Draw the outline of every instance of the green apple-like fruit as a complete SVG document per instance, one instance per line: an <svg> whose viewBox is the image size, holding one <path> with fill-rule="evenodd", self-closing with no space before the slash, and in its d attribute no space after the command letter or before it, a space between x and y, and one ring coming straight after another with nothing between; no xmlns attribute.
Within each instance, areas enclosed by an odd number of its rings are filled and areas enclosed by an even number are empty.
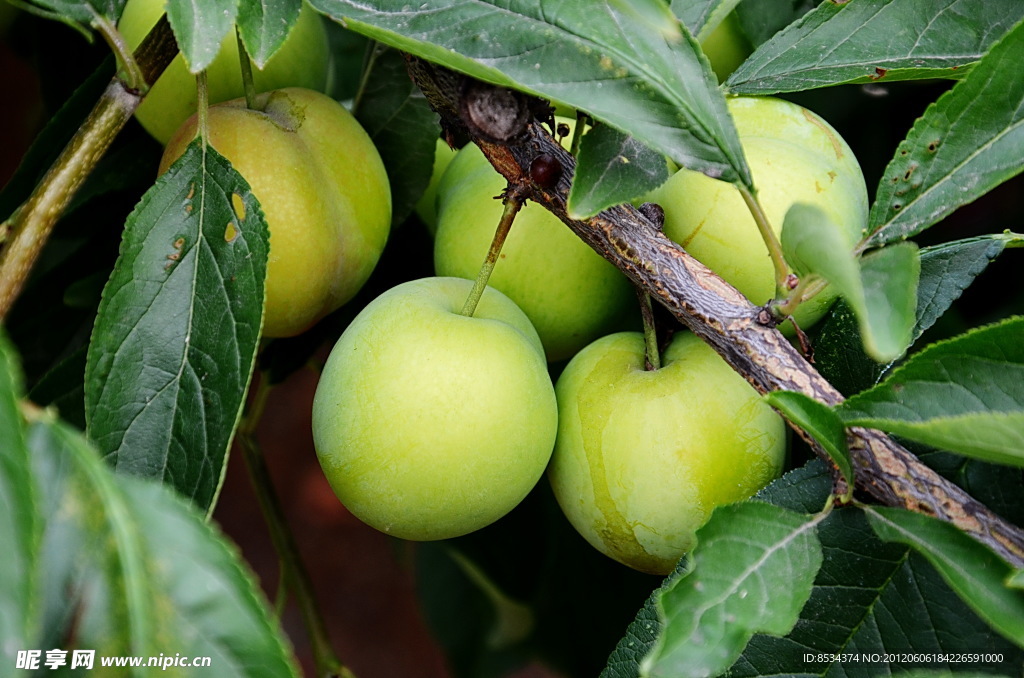
<svg viewBox="0 0 1024 678"><path fill-rule="evenodd" d="M559 378L556 388L559 409L559 432L548 475L558 502L571 523L593 546L616 560L644 572L667 574L694 543L694 533L706 521L715 507L748 498L780 473L786 452L786 434L783 421L736 372L694 334L678 334L664 354L660 370L644 371L645 343L641 333L625 332L600 338L576 355Z"/></svg>
<svg viewBox="0 0 1024 678"><path fill-rule="evenodd" d="M738 97L728 101L761 204L776 234L780 233L788 207L798 202L819 206L839 228L851 250L859 240L867 222L868 200L863 174L851 149L829 124L809 110L781 99ZM775 276L768 252L745 202L734 185L713 179L698 172L681 169L648 198L665 208L665 234L739 290L755 304L764 304L775 295ZM829 289L798 308L795 318L800 327L808 327L820 318L836 296Z"/></svg>
<svg viewBox="0 0 1024 678"><path fill-rule="evenodd" d="M281 337L296 335L353 297L372 272L387 240L391 216L390 188L382 161L368 135L350 113L332 98L311 90L289 88L259 95L256 102L260 110L249 110L241 99L210 107L208 116L209 142L245 178L262 207L270 233L270 246L266 285L264 336ZM166 148L160 166L161 174L178 158L196 135L196 118L192 117L177 131Z"/></svg>
<svg viewBox="0 0 1024 678"><path fill-rule="evenodd" d="M437 213L436 204L437 192L441 178L456 155L456 151L450 147L444 139L438 139L435 148L435 157L430 181L426 189L414 208L416 212L426 226L431 235L435 235L437 228Z"/></svg>
<svg viewBox="0 0 1024 678"><path fill-rule="evenodd" d="M529 317L541 338L549 361L565 360L599 336L623 327L624 318L636 305L631 283L622 273L583 242L552 214L537 204L527 203L516 217L488 284L509 296ZM507 183L491 166L476 145L469 145L459 151L442 178L438 191L438 222L434 253L435 272L439 275L475 279L483 263L503 211L502 201L495 200Z"/></svg>
<svg viewBox="0 0 1024 678"><path fill-rule="evenodd" d="M328 81L330 54L326 30L321 16L304 2L297 22L280 48L267 62L262 70L252 64L254 85L258 93L288 87L301 87L325 92ZM196 112L197 104L196 77L191 73L180 53L158 79L136 111L136 117L146 130L164 145L188 117ZM207 83L209 102L213 104L242 97L244 93L236 36L233 29L224 38L217 56L207 69ZM131 48L136 48L165 12L165 0L128 0L118 25L119 30Z"/></svg>
<svg viewBox="0 0 1024 678"><path fill-rule="evenodd" d="M459 536L488 525L515 507L541 478L551 454L557 427L557 406L539 338L526 316L502 293L487 287L472 318L460 313L473 284L459 278L427 278L404 283L388 291L366 306L343 333L326 363L314 398L312 423L316 450L325 475L342 503L357 517L379 530L409 540L434 540Z"/></svg>

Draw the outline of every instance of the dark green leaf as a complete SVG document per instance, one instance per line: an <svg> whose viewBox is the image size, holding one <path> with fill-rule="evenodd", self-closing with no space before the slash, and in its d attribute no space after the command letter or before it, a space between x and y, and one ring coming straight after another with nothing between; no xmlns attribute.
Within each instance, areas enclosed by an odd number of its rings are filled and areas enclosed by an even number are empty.
<svg viewBox="0 0 1024 678"><path fill-rule="evenodd" d="M1024 238L1015 234L998 234L956 241L920 249L921 268L915 315L916 319L911 344L922 336L974 280L1005 248L1024 245ZM848 306L840 300L824 324L815 343L815 353L820 372L845 395L852 395L874 385L891 363L876 363L863 350L856 318Z"/></svg>
<svg viewBox="0 0 1024 678"><path fill-rule="evenodd" d="M817 274L831 283L856 313L866 352L878 361L894 360L909 346L913 327L919 264L916 246L910 243L901 243L866 255L858 262L848 247L839 227L818 207L797 203L787 211L782 232L782 246L786 260L800 275Z"/></svg>
<svg viewBox="0 0 1024 678"><path fill-rule="evenodd" d="M1005 583L1013 574L1013 569L993 552L949 523L921 514L901 509L868 506L865 511L873 530L884 540L907 544L923 555L945 580L976 613L1004 636L1024 649L1024 592L1010 590Z"/></svg>
<svg viewBox="0 0 1024 678"><path fill-rule="evenodd" d="M702 40L708 36L728 14L739 4L740 0L671 0L670 8L673 13L693 35Z"/></svg>
<svg viewBox="0 0 1024 678"><path fill-rule="evenodd" d="M0 542L3 546L3 556L0 560L0 660L7 666L15 666L15 650L29 647L38 621L39 603L36 584L41 532L37 509L37 497L34 479L31 474L29 451L25 441L24 426L19 406L23 393L20 370L17 365L13 348L4 334L0 333Z"/></svg>
<svg viewBox="0 0 1024 678"><path fill-rule="evenodd" d="M934 662L920 660L901 662L806 661L805 655L913 653L987 653L1001 657L1001 661L972 664L971 668L1011 675L1024 659L1024 653L994 632L969 609L924 559L900 545L881 543L872 531L862 511L855 509L835 509L818 528L825 558L812 593L793 632L785 638L756 635L727 675L733 678L791 675L870 678L917 667L936 667ZM828 475L824 473L822 497L829 489ZM942 664L954 668L962 668L961 664Z"/></svg>
<svg viewBox="0 0 1024 678"><path fill-rule="evenodd" d="M735 12L742 32L755 47L766 42L779 31L795 21L818 5L818 0L743 0L737 5Z"/></svg>
<svg viewBox="0 0 1024 678"><path fill-rule="evenodd" d="M876 428L943 449L988 461L1024 466L1024 317L1017 317L933 345L914 355L879 385L851 398L836 409L847 424Z"/></svg>
<svg viewBox="0 0 1024 678"><path fill-rule="evenodd" d="M698 543L691 555L692 568L661 593L661 603L665 624L658 642L641 666L641 675L673 677L717 675L732 665L754 633L761 632L783 635L790 631L810 593L815 576L821 564L821 549L815 531L817 520L757 501L719 507L697 535Z"/></svg>
<svg viewBox="0 0 1024 678"><path fill-rule="evenodd" d="M166 8L168 18L183 57L191 72L197 73L209 66L220 51L223 39L233 28L239 9L238 0L205 0L199 3L192 0L167 0Z"/></svg>
<svg viewBox="0 0 1024 678"><path fill-rule="evenodd" d="M840 84L950 77L959 77L1024 15L1024 6L1015 0L993 0L984 4L965 0L932 0L924 12L918 0L858 0L854 2L821 2L818 7L762 45L725 83L734 93L765 94L797 91Z"/></svg>
<svg viewBox="0 0 1024 678"><path fill-rule="evenodd" d="M840 470L851 492L854 485L854 476L846 441L846 433L842 421L833 409L822 403L801 393L788 391L775 391L764 397L770 405L778 410L791 422L801 428L819 442L832 461Z"/></svg>
<svg viewBox="0 0 1024 678"><path fill-rule="evenodd" d="M915 325L913 339L919 338L923 332L932 326L973 281L1005 248L1024 247L1024 235L1012 233L1004 233L954 241L924 248L920 251L921 267Z"/></svg>
<svg viewBox="0 0 1024 678"><path fill-rule="evenodd" d="M583 111L673 158L678 164L730 181L751 185L750 175L715 77L695 40L688 33L675 41L660 35L632 11L621 11L614 2L561 3L556 13L528 0L493 3L482 0L434 0L410 5L399 0L387 0L371 6L351 0L314 0L313 6L354 30L384 43L477 78L542 96Z"/></svg>
<svg viewBox="0 0 1024 678"><path fill-rule="evenodd" d="M662 154L608 126L599 124L590 130L582 137L577 166L567 203L570 216L576 219L588 218L609 207L631 201L644 195L666 181L670 175L669 161Z"/></svg>
<svg viewBox="0 0 1024 678"><path fill-rule="evenodd" d="M270 58L285 41L298 19L303 0L241 0L238 8L237 25L247 52L258 68L263 69Z"/></svg>
<svg viewBox="0 0 1024 678"><path fill-rule="evenodd" d="M263 215L247 184L218 153L196 141L144 197L127 222L119 260L104 292L88 356L86 375L86 412L90 436L118 472L163 479L202 508L210 507L219 488L228 450L252 370L260 330L268 235Z"/></svg>
<svg viewBox="0 0 1024 678"><path fill-rule="evenodd" d="M869 217L869 243L876 245L910 237L933 225L958 208L974 200L1022 170L1020 159L1024 154L1024 79L1017 77L1020 63L1024 60L1024 25L1023 21L1000 40L965 78L931 105L915 123L884 172ZM994 19L1019 18L1024 12L1024 4L1013 0L1001 11L990 4L954 3L965 8L972 5ZM967 35L966 30L947 31L947 36Z"/></svg>
<svg viewBox="0 0 1024 678"><path fill-rule="evenodd" d="M392 196L392 225L398 225L408 217L430 181L440 128L437 116L428 105L422 93L409 78L403 58L397 51L376 47L371 54L365 87L356 103L354 113L377 147L386 168Z"/></svg>
<svg viewBox="0 0 1024 678"><path fill-rule="evenodd" d="M64 561L56 572L47 576L48 594L59 597L67 610L69 590L82 603L76 634L78 646L97 650L96 655L211 656L211 668L204 675L271 678L298 675L278 628L271 621L251 575L241 567L237 555L198 513L161 484L113 475L81 436L59 423L42 421L32 427L30 438L37 474L60 485L47 487L48 497L54 501L46 527L48 543Z"/></svg>
<svg viewBox="0 0 1024 678"><path fill-rule="evenodd" d="M609 657L607 665L599 678L638 678L640 674L640 663L653 647L663 628L657 606L662 592L688 571L688 561L684 559L664 581L661 586L653 591L628 627L625 634ZM775 480L757 494L756 498L796 511L808 512L820 510L832 488L832 481L823 464L815 460L805 466L790 472Z"/></svg>

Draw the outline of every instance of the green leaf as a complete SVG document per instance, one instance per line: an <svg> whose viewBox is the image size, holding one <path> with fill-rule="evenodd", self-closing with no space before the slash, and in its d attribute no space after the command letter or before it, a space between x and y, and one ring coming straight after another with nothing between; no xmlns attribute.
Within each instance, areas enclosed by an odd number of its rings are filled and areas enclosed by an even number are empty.
<svg viewBox="0 0 1024 678"><path fill-rule="evenodd" d="M1010 575L1006 582L1008 587L1024 590L1024 570L1017 570Z"/></svg>
<svg viewBox="0 0 1024 678"><path fill-rule="evenodd" d="M298 19L303 0L240 0L237 18L237 27L249 55L258 68L263 69L270 58L285 41Z"/></svg>
<svg viewBox="0 0 1024 678"><path fill-rule="evenodd" d="M261 211L247 184L218 153L196 141L146 195L128 220L118 261L104 292L89 349L86 373L86 411L89 435L118 472L160 478L201 507L211 507L219 488L230 443L253 367L261 322L268 235Z"/></svg>
<svg viewBox="0 0 1024 678"><path fill-rule="evenodd" d="M851 398L836 408L846 424L876 428L942 449L993 462L1024 466L1024 317L1016 317L998 324L974 330L953 339L934 344L913 356L879 385Z"/></svg>
<svg viewBox="0 0 1024 678"><path fill-rule="evenodd" d="M167 15L182 55L191 73L198 73L210 65L219 52L224 38L233 28L239 11L239 0L204 0L200 3L193 0L167 0L166 5Z"/></svg>
<svg viewBox="0 0 1024 678"><path fill-rule="evenodd" d="M776 391L766 395L765 400L773 407L777 409L790 421L801 428L819 442L832 461L840 470L851 492L854 485L854 476L849 451L847 447L845 428L842 421L832 408L801 393L788 391Z"/></svg>
<svg viewBox="0 0 1024 678"><path fill-rule="evenodd" d="M670 175L669 161L662 154L606 125L598 124L582 137L577 167L570 190L567 205L570 216L576 219L585 219L609 207L631 201L644 195L667 180Z"/></svg>
<svg viewBox="0 0 1024 678"><path fill-rule="evenodd" d="M4 552L0 562L0 660L8 666L15 666L15 650L27 648L35 635L38 621L37 568L40 548L41 528L38 516L35 483L30 470L30 460L19 403L23 390L13 348L4 334L0 332L0 544L4 544Z"/></svg>
<svg viewBox="0 0 1024 678"><path fill-rule="evenodd" d="M1007 233L966 239L920 249L921 272L918 286L914 328L911 337L911 343L920 338L924 331L930 328L984 269L1007 247L1019 247L1024 245L1024 237ZM874 362L863 350L856 318L848 305L841 301L834 308L823 325L814 345L819 370L825 378L845 395L852 395L874 385L891 364Z"/></svg>
<svg viewBox="0 0 1024 678"><path fill-rule="evenodd" d="M918 667L935 667L933 662L923 661L928 653L986 653L1002 661L973 664L971 668L1010 676L1024 659L1024 652L997 634L960 599L925 560L902 545L883 543L875 536L861 510L848 508L833 510L817 530L823 547L824 561L810 597L793 631L785 638L757 634L728 674L732 678L793 675L874 677L887 668L883 662L857 662L837 660L807 661L806 655L918 653L922 658L897 664L900 671ZM821 469L819 500L827 494L830 486L829 475L818 461L810 465Z"/></svg>
<svg viewBox="0 0 1024 678"><path fill-rule="evenodd" d="M818 0L747 0L739 3L735 11L742 32L755 47L766 42L782 29L793 23L802 16L816 7Z"/></svg>
<svg viewBox="0 0 1024 678"><path fill-rule="evenodd" d="M353 113L372 139L383 161L389 178L392 200L392 226L400 225L410 214L429 183L434 163L436 142L440 133L438 119L421 92L409 78L404 60L398 51L379 47L372 52L365 79L366 84Z"/></svg>
<svg viewBox="0 0 1024 678"><path fill-rule="evenodd" d="M71 557L56 574L70 576L69 581L48 577L49 595L59 597L64 608L68 609L68 589L81 593L76 638L79 647L94 648L98 655L209 656L216 676L257 677L296 676L297 672L277 626L272 623L251 574L244 570L234 550L228 547L202 515L159 483L113 475L83 438L59 422L41 421L32 426L30 438L37 476L47 479L47 494L52 503L46 529L50 546ZM46 630L61 637L66 629Z"/></svg>
<svg viewBox="0 0 1024 678"><path fill-rule="evenodd" d="M932 517L900 509L866 506L865 511L873 529L884 540L907 544L923 555L945 580L975 612L1005 637L1024 649L1024 592L1010 590L1005 583L1013 574L1013 568L989 549L950 524Z"/></svg>
<svg viewBox="0 0 1024 678"><path fill-rule="evenodd" d="M786 260L799 275L817 274L830 282L849 304L857 316L865 351L879 362L895 359L909 346L913 327L917 283L920 265L916 246L911 243L902 243L870 253L857 262L840 230L819 207L796 203L787 212L783 226L781 243Z"/></svg>
<svg viewBox="0 0 1024 678"><path fill-rule="evenodd" d="M718 675L733 663L754 633L762 631L782 636L790 631L810 593L814 578L821 564L821 549L815 532L816 520L761 502L753 501L721 507L715 510L710 521L697 532L698 544L692 551L692 569L660 595L665 624L658 642L641 666L641 675L673 677Z"/></svg>
<svg viewBox="0 0 1024 678"><path fill-rule="evenodd" d="M671 0L670 8L672 12L698 40L704 40L740 2L740 0Z"/></svg>
<svg viewBox="0 0 1024 678"><path fill-rule="evenodd" d="M531 0L492 3L481 0L431 0L411 5L399 0L385 0L371 5L353 0L313 0L313 6L353 30L433 62L495 84L512 87L577 108L673 158L678 164L730 181L751 185L750 174L715 77L695 40L688 33L680 40L668 40L656 32L634 12L620 10L616 2L561 3L556 13Z"/></svg>
<svg viewBox="0 0 1024 678"><path fill-rule="evenodd" d="M933 225L958 208L974 200L1021 171L1020 159L1024 154L1024 81L1015 75L1024 57L1024 25L1023 21L999 41L970 73L929 107L915 123L883 174L869 217L869 244L877 245L910 237ZM988 16L1020 18L1024 11L1024 4L1014 1L1001 12L989 4L973 5Z"/></svg>
<svg viewBox="0 0 1024 678"><path fill-rule="evenodd" d="M1015 0L992 0L983 4L961 0L932 0L924 12L918 0L856 0L852 2L822 2L815 9L759 47L725 84L734 93L766 95L842 84L959 77L1024 15L1024 6Z"/></svg>

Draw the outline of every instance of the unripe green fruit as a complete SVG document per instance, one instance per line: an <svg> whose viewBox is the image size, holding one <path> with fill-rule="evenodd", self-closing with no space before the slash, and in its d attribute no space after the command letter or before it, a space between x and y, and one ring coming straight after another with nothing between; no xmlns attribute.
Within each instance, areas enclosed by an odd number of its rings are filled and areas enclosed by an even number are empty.
<svg viewBox="0 0 1024 678"><path fill-rule="evenodd" d="M281 48L267 62L262 70L252 64L254 86L258 93L289 87L301 87L323 92L327 87L330 57L327 35L321 16L304 2L299 17ZM190 73L183 56L178 54L150 90L136 111L137 120L161 143L165 144L186 119L195 113L197 108L197 89L195 76ZM213 104L242 97L244 92L235 30L231 30L224 38L216 57L207 69L207 87L209 102ZM136 48L165 12L165 0L128 0L118 24L118 29L132 49Z"/></svg>
<svg viewBox="0 0 1024 678"><path fill-rule="evenodd" d="M840 230L851 250L859 240L867 222L868 202L864 177L851 149L828 123L807 109L779 99L742 97L727 100L752 174L758 198L775 232L780 235L786 211L795 203L808 203L822 208ZM712 179L698 172L681 169L649 197L665 209L665 234L739 290L755 304L764 304L775 295L775 277L769 254L752 217L738 190L732 184ZM835 293L828 289L811 301L800 306L794 318L805 329L821 317L835 298Z"/></svg>
<svg viewBox="0 0 1024 678"><path fill-rule="evenodd" d="M210 107L208 117L208 141L246 180L261 205L271 235L266 285L264 336L281 337L296 335L353 297L372 272L387 240L391 217L390 187L381 159L367 133L344 107L325 95L310 90L291 88L258 95L257 104L263 110L249 110L242 99ZM197 122L194 116L183 125L169 142L161 162L161 174L180 156L195 136Z"/></svg>
<svg viewBox="0 0 1024 678"><path fill-rule="evenodd" d="M569 521L593 546L618 561L644 572L665 574L671 571L680 557L694 545L694 532L706 522L715 507L747 498L780 474L787 447L783 421L738 374L694 334L678 334L664 354L660 370L644 370L645 344L642 334L625 332L604 337L586 347L571 360L558 380L559 432L548 475L556 497Z"/></svg>
<svg viewBox="0 0 1024 678"><path fill-rule="evenodd" d="M324 367L313 404L314 443L324 472L340 501L359 519L388 534L411 540L436 540L462 535L490 524L517 506L543 474L553 447L557 423L557 405L538 336L524 314L504 294L487 287L472 318L459 314L473 283L458 278L428 278L404 283L386 292L364 308L343 333Z"/></svg>
<svg viewBox="0 0 1024 678"><path fill-rule="evenodd" d="M537 329L549 361L565 360L596 337L622 328L628 313L636 306L632 285L622 273L583 242L559 220L540 205L528 202L517 215L488 284L508 295L526 314ZM485 258L503 211L502 201L493 199L505 189L506 182L490 165L477 146L471 144L459 151L442 178L438 191L438 222L434 253L435 270L438 275L475 279Z"/></svg>
<svg viewBox="0 0 1024 678"><path fill-rule="evenodd" d="M452 149L444 139L437 139L435 149L435 157L430 182L414 209L432 235L436 234L437 226L437 213L436 204L438 187L442 177L457 153Z"/></svg>

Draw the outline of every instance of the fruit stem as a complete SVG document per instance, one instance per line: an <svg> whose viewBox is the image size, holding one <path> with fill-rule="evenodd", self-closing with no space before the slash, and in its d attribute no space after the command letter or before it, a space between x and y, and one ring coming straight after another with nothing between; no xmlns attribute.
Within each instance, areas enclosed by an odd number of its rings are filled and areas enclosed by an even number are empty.
<svg viewBox="0 0 1024 678"><path fill-rule="evenodd" d="M363 69L358 87L353 99L352 112L355 116L360 108L362 100L369 83L369 79L376 61L383 48L377 41L371 41L368 45Z"/></svg>
<svg viewBox="0 0 1024 678"><path fill-rule="evenodd" d="M131 49L116 27L106 17L94 12L92 24L100 33L116 56L119 66L117 74L127 88L144 95L148 92L149 87Z"/></svg>
<svg viewBox="0 0 1024 678"><path fill-rule="evenodd" d="M208 143L208 114L209 102L207 82L207 73L205 69L196 75L197 89L197 116L198 120L197 129L197 133L204 143Z"/></svg>
<svg viewBox="0 0 1024 678"><path fill-rule="evenodd" d="M789 292L787 284L788 268L783 255L781 244L757 199L747 187L741 184L735 184L740 192L756 224L769 253L775 273L776 287L775 297L779 299L786 297ZM761 300L755 300L758 304Z"/></svg>
<svg viewBox="0 0 1024 678"><path fill-rule="evenodd" d="M257 106L256 97L256 92L253 75L252 64L240 34L236 26L236 39L239 56L241 75L246 103L247 108L251 110L262 110Z"/></svg>
<svg viewBox="0 0 1024 678"><path fill-rule="evenodd" d="M264 457L255 438L255 430L265 407L271 387L268 373L261 373L252 402L238 428L237 436L243 451L243 456L253 489L256 495L274 547L279 559L282 578L295 598L308 633L316 667L316 676L338 676L354 678L350 670L343 666L333 651L323 619L316 602L311 581L300 557L297 545L289 528Z"/></svg>
<svg viewBox="0 0 1024 678"><path fill-rule="evenodd" d="M660 352L658 345L657 333L651 296L638 285L636 291L640 304L645 340L645 371L655 371L661 368Z"/></svg>
<svg viewBox="0 0 1024 678"><path fill-rule="evenodd" d="M504 209L484 262L461 312L463 316L472 317L483 294L515 217L523 205L527 189L516 185L510 185L505 194L504 203Z"/></svg>

